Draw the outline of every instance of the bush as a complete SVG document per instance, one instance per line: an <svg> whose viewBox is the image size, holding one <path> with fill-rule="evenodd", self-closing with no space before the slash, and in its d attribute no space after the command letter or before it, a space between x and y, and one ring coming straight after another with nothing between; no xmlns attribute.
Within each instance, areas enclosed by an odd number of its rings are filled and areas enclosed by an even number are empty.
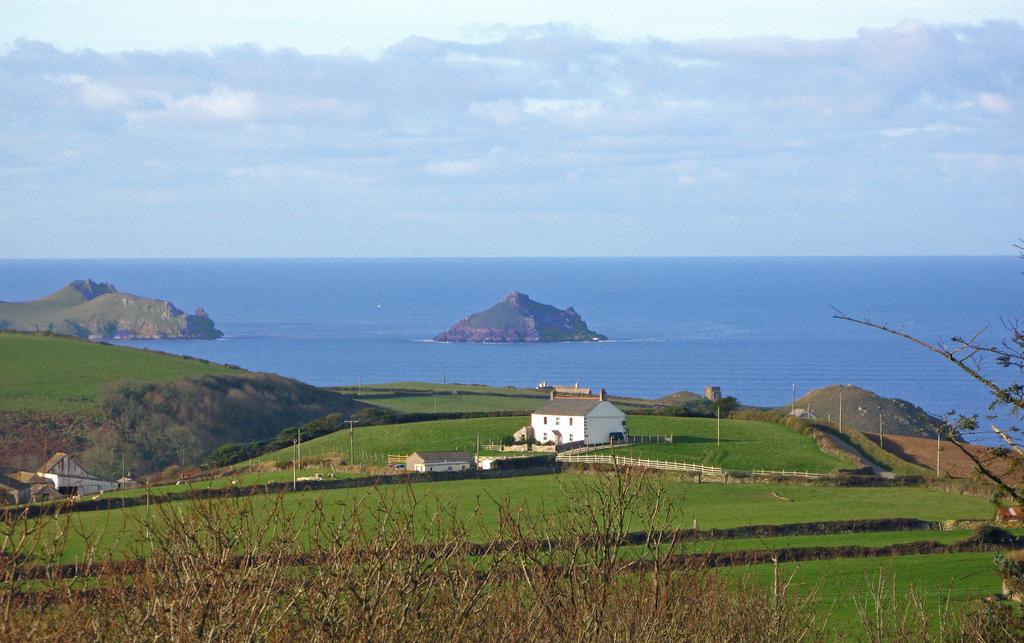
<svg viewBox="0 0 1024 643"><path fill-rule="evenodd" d="M1018 542L1017 537L1007 530L991 524L985 524L975 528L971 536L967 538L967 542L986 544L1005 545L1012 545Z"/></svg>

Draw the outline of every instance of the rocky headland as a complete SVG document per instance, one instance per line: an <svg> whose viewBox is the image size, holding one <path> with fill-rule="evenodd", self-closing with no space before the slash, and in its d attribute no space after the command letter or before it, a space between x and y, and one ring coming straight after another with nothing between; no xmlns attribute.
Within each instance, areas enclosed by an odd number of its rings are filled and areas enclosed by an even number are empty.
<svg viewBox="0 0 1024 643"><path fill-rule="evenodd" d="M528 295L513 291L491 308L468 316L434 338L437 342L490 343L527 343L607 340L606 336L590 330L579 314L570 306L564 310L532 300Z"/></svg>
<svg viewBox="0 0 1024 643"><path fill-rule="evenodd" d="M110 339L216 339L222 335L208 315L201 307L193 314L187 314L168 301L143 297L117 291L113 285L87 279L74 281L55 293L34 301L22 302L0 302L0 330L35 332L41 331L97 340Z"/></svg>

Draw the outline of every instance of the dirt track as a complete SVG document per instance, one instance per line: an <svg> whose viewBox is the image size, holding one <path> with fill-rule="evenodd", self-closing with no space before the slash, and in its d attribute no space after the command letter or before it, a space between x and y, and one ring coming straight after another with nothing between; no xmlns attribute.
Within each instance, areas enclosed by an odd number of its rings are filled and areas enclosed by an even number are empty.
<svg viewBox="0 0 1024 643"><path fill-rule="evenodd" d="M891 453L909 462L926 467L934 471L936 464L936 440L929 438L891 435L883 435L883 447ZM976 475L974 463L956 447L947 441L942 441L939 462L941 472L957 478L974 478ZM1018 456L993 458L986 446L969 446L970 450L995 473L1004 474L1014 460L1021 462ZM1024 469L1012 473L1011 480L1016 481L1024 480ZM878 434L867 433L868 437L877 444Z"/></svg>

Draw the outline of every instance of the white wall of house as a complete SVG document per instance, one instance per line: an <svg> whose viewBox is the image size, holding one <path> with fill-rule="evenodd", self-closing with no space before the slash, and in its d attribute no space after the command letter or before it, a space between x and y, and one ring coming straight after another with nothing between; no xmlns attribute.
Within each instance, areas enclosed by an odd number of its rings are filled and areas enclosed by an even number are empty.
<svg viewBox="0 0 1024 643"><path fill-rule="evenodd" d="M586 416L586 436L585 443L590 444L599 444L608 443L612 433L622 433L624 436L627 432L625 421L627 416L613 404L607 401L603 401Z"/></svg>
<svg viewBox="0 0 1024 643"><path fill-rule="evenodd" d="M553 442L557 444L579 441L584 439L585 428L586 424L584 416L574 416L534 414L531 417L531 426L533 427L535 439L541 443Z"/></svg>
<svg viewBox="0 0 1024 643"><path fill-rule="evenodd" d="M564 416L535 413L531 415L531 425L534 431L535 439L541 443L552 442L559 444L580 441L590 444L600 444L607 443L611 433L625 433L626 429L624 424L625 414L608 401L603 401L583 416Z"/></svg>
<svg viewBox="0 0 1024 643"><path fill-rule="evenodd" d="M418 463L414 465L414 471L421 472L432 472L461 471L466 470L471 468L471 464L466 462L445 462L439 463L427 462L425 463Z"/></svg>

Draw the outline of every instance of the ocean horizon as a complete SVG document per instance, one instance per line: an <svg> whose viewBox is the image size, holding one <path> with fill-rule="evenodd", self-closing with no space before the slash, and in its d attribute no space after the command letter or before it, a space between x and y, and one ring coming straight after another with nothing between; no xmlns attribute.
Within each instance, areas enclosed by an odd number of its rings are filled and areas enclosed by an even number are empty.
<svg viewBox="0 0 1024 643"><path fill-rule="evenodd" d="M986 413L990 399L985 389L933 354L887 334L833 318L834 310L892 325L931 342L974 333L986 326L985 341L1000 341L1003 320L1021 317L1022 263L1014 257L858 257L362 259L46 259L0 260L0 301L22 301L42 297L76 279L106 280L124 292L165 299L190 312L201 305L225 334L221 340L120 341L115 343L187 355L277 373L321 386L415 380L528 387L542 382L579 383L620 395L654 397L715 384L747 405L776 406L788 403L794 384L799 394L830 384L855 384L886 396L904 398L931 412ZM573 306L593 330L609 336L606 342L535 344L451 344L430 340L462 317L486 308L514 289L558 308Z"/></svg>

